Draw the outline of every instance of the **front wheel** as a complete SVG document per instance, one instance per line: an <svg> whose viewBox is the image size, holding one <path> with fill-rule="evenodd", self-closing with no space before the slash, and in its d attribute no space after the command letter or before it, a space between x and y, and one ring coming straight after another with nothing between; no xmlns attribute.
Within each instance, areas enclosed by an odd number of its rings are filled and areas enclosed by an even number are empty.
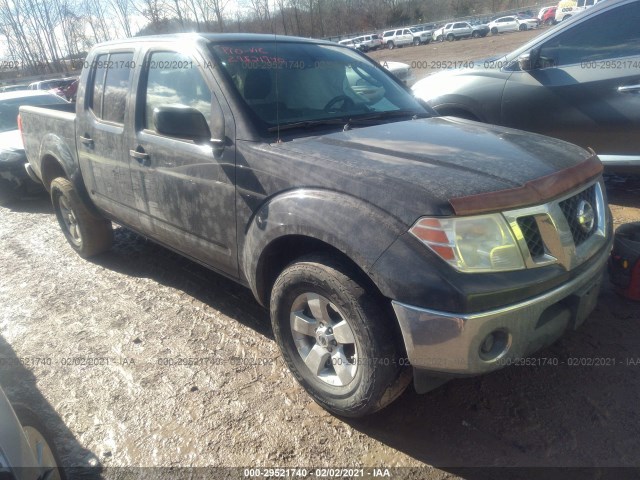
<svg viewBox="0 0 640 480"><path fill-rule="evenodd" d="M519 30L521 31L525 31L527 30L527 26L526 24L522 24L519 26Z"/></svg>
<svg viewBox="0 0 640 480"><path fill-rule="evenodd" d="M387 48L390 50L394 49L395 46L393 41L388 41L387 44Z"/></svg>
<svg viewBox="0 0 640 480"><path fill-rule="evenodd" d="M447 41L451 42L455 40L455 38L453 34L448 34L446 38L447 40Z"/></svg>
<svg viewBox="0 0 640 480"><path fill-rule="evenodd" d="M113 233L111 222L89 210L76 191L72 183L65 178L60 177L53 180L51 184L51 197L54 210L60 226L69 244L81 257L86 258L99 254L110 249L113 243Z"/></svg>
<svg viewBox="0 0 640 480"><path fill-rule="evenodd" d="M415 46L419 46L421 44L420 39L416 38L415 38L413 42L414 47Z"/></svg>
<svg viewBox="0 0 640 480"><path fill-rule="evenodd" d="M496 35L498 34L498 30L497 27L493 27L492 29L491 27L491 31L492 35Z"/></svg>
<svg viewBox="0 0 640 480"><path fill-rule="evenodd" d="M410 369L400 365L398 348L391 318L387 318L376 294L370 292L358 275L347 265L328 256L311 255L302 258L285 269L276 280L272 290L270 307L274 334L284 359L295 378L314 400L324 408L338 415L349 417L358 417L372 413L388 405L403 392L410 380Z"/></svg>
<svg viewBox="0 0 640 480"><path fill-rule="evenodd" d="M473 31L471 36L473 37L471 38L478 38L480 36L478 31Z"/></svg>
<svg viewBox="0 0 640 480"><path fill-rule="evenodd" d="M42 478L46 478L49 480L66 480L66 474L62 467L61 461L49 431L35 414L32 410L22 405L14 405L13 407L21 425L30 448L37 463L38 468L43 472Z"/></svg>

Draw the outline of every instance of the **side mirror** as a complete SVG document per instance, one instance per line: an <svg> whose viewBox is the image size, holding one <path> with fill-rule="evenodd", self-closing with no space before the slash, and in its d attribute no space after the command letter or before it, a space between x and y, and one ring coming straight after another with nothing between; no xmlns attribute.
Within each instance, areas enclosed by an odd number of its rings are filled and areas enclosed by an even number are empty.
<svg viewBox="0 0 640 480"><path fill-rule="evenodd" d="M524 53L518 57L518 64L521 71L528 71L532 70L531 54L529 53Z"/></svg>
<svg viewBox="0 0 640 480"><path fill-rule="evenodd" d="M538 64L539 56L539 49L534 49L529 52L521 54L517 59L519 67L521 71L530 71L536 69Z"/></svg>
<svg viewBox="0 0 640 480"><path fill-rule="evenodd" d="M155 108L153 114L153 123L157 132L164 135L192 140L196 142L211 141L211 133L209 127L203 114L195 108L179 106L161 106Z"/></svg>

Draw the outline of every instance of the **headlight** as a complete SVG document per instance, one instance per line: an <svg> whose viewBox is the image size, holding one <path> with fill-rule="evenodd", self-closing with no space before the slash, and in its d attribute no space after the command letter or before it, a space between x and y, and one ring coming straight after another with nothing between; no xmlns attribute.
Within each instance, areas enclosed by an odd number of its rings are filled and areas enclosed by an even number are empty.
<svg viewBox="0 0 640 480"><path fill-rule="evenodd" d="M421 218L411 227L410 232L437 255L459 271L468 273L519 270L525 268L524 260L514 237L505 219L499 214L489 214L470 217L448 218Z"/></svg>

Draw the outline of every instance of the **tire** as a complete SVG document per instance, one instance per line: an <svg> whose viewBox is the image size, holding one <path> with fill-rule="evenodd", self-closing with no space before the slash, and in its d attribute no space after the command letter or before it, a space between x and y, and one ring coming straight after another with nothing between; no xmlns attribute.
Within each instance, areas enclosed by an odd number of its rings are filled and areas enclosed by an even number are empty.
<svg viewBox="0 0 640 480"><path fill-rule="evenodd" d="M478 38L480 35L478 31L473 31L471 35L472 38Z"/></svg>
<svg viewBox="0 0 640 480"><path fill-rule="evenodd" d="M421 43L419 38L414 38L413 43L414 46L419 46Z"/></svg>
<svg viewBox="0 0 640 480"><path fill-rule="evenodd" d="M12 406L22 426L34 456L39 462L39 466L46 471L52 470L50 474L45 477L49 480L66 480L66 476L52 436L49 431L39 418L34 414L32 410L22 405L18 404Z"/></svg>
<svg viewBox="0 0 640 480"><path fill-rule="evenodd" d="M448 34L446 38L448 40L446 41L453 42L455 40L455 36L452 34Z"/></svg>
<svg viewBox="0 0 640 480"><path fill-rule="evenodd" d="M522 31L526 31L528 28L526 24L522 24L520 25L519 26L519 30Z"/></svg>
<svg viewBox="0 0 640 480"><path fill-rule="evenodd" d="M81 199L70 181L62 177L58 177L51 182L51 197L54 210L60 226L69 244L81 257L86 258L94 256L109 250L113 243L113 231L110 221L90 211Z"/></svg>
<svg viewBox="0 0 640 480"><path fill-rule="evenodd" d="M14 182L1 178L0 179L0 206L8 206L15 202L19 199L22 194L24 190L23 185L17 184Z"/></svg>
<svg viewBox="0 0 640 480"><path fill-rule="evenodd" d="M442 41L442 36L440 35L436 37L435 41L440 42Z"/></svg>
<svg viewBox="0 0 640 480"><path fill-rule="evenodd" d="M499 33L497 27L492 27L491 30L492 35L497 35Z"/></svg>
<svg viewBox="0 0 640 480"><path fill-rule="evenodd" d="M387 48L390 50L394 49L395 45L393 41L388 41L387 44Z"/></svg>
<svg viewBox="0 0 640 480"><path fill-rule="evenodd" d="M286 268L277 279L272 290L270 308L275 339L290 370L298 382L318 404L334 414L346 417L360 417L380 410L395 400L405 389L411 379L411 369L399 365L399 346L391 318L386 318L378 295L371 292L357 274L345 264L325 255L310 255L301 258Z"/></svg>

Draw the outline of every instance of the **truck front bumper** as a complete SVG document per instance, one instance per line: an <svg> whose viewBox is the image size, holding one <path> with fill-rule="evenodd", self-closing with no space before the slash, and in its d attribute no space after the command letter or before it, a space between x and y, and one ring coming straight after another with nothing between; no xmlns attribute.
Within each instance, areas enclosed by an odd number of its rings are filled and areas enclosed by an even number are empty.
<svg viewBox="0 0 640 480"><path fill-rule="evenodd" d="M416 307L393 301L392 304L400 325L409 361L415 369L448 376L475 375L493 371L511 363L513 359L518 359L549 345L559 338L566 329L580 326L596 306L604 270L611 250L611 239L604 248L588 261L592 263L581 275L555 289L520 303L482 313L460 314L437 311Z"/></svg>

